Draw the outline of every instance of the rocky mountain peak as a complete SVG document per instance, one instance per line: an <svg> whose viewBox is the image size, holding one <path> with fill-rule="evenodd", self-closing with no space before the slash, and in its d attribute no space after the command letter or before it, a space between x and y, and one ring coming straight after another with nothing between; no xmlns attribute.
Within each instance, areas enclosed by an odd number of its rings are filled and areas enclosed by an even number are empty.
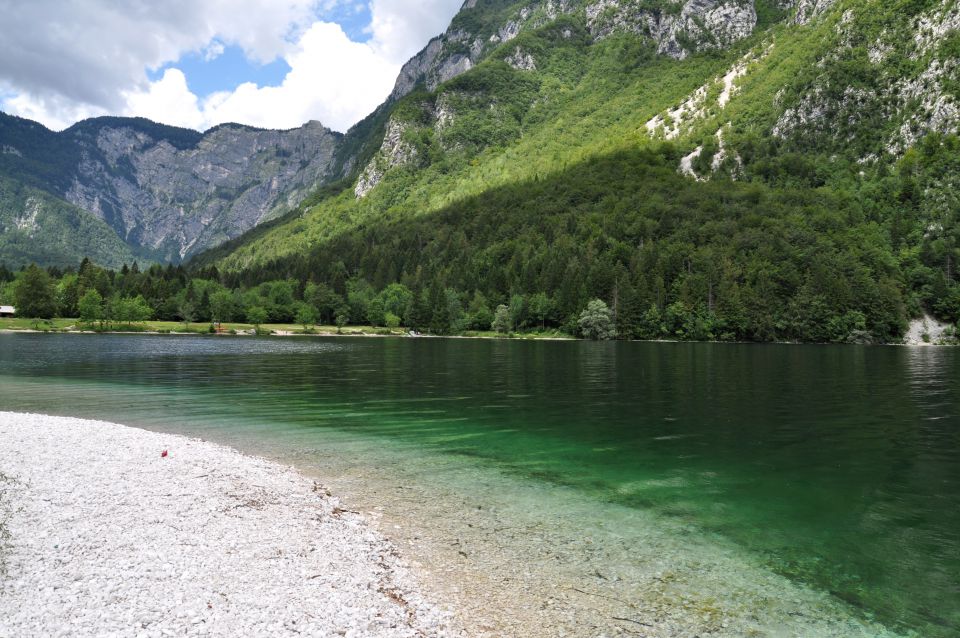
<svg viewBox="0 0 960 638"><path fill-rule="evenodd" d="M757 14L753 0L662 0L656 3L645 0L546 0L513 3L503 9L504 3L491 0L467 0L447 31L433 39L402 68L391 96L394 100L403 97L421 83L429 90L469 70L501 44L513 40L524 30L538 28L564 15L582 18L595 41L620 33L633 33L654 41L658 53L682 60L695 51L726 47L752 34L757 24ZM799 4L802 20L807 21L827 9L833 0L786 0L786 8Z"/></svg>
<svg viewBox="0 0 960 638"><path fill-rule="evenodd" d="M95 215L108 224L120 238L145 257L177 261L239 235L258 224L296 206L309 191L332 177L334 158L342 137L315 120L293 130L275 131L234 124L222 124L203 133L188 129L161 125L142 118L99 117L82 121L57 134L29 121L3 115L0 119L0 138L4 149L0 162L4 174L20 179Z"/></svg>

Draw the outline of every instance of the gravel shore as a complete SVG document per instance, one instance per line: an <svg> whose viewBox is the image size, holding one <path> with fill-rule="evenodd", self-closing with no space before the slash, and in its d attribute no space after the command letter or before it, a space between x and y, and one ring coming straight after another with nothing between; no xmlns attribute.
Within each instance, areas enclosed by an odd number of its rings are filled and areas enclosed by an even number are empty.
<svg viewBox="0 0 960 638"><path fill-rule="evenodd" d="M0 527L8 538L0 542L0 636L202 636L460 636L448 614L419 594L417 583L392 546L357 514L342 509L326 489L289 468L210 443L97 421L0 412L0 509Z"/></svg>

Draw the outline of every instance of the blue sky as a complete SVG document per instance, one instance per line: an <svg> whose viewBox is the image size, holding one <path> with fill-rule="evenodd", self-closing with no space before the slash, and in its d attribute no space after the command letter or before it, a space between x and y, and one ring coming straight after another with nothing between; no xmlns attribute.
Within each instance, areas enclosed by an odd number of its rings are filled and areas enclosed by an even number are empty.
<svg viewBox="0 0 960 638"><path fill-rule="evenodd" d="M242 47L215 42L205 50L189 52L177 60L146 72L150 81L160 80L168 68L178 68L185 74L188 88L199 97L206 97L215 92L232 90L244 82L252 82L259 86L279 86L292 68L282 57L265 63L249 59ZM359 3L355 5L338 5L329 10L316 12L317 19L338 24L352 42L368 43L373 35L369 28L371 20L370 4Z"/></svg>
<svg viewBox="0 0 960 638"><path fill-rule="evenodd" d="M259 86L279 86L292 68L284 59L279 58L265 64L249 60L242 48L236 45L228 45L212 59L209 52L189 52L176 61L168 63L155 70L147 70L147 77L152 82L160 80L168 69L175 68L180 70L185 74L188 88L199 97L206 97L215 92L231 90L245 82L252 82Z"/></svg>
<svg viewBox="0 0 960 638"><path fill-rule="evenodd" d="M270 128L291 128L313 118L342 131L372 111L390 92L401 65L447 26L463 0L167 0L139 5L111 0L33 0L29 3L0 0L5 19L0 23L0 108L60 130L83 118L106 114L136 116L203 130L226 120Z"/></svg>

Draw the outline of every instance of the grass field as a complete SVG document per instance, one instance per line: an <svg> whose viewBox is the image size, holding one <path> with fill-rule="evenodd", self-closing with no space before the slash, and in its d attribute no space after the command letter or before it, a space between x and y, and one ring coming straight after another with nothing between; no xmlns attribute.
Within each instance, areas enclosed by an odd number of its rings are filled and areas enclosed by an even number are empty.
<svg viewBox="0 0 960 638"><path fill-rule="evenodd" d="M66 318L59 318L48 320L39 320L23 318L0 318L0 330L23 331L27 330L59 332L79 332L88 331L211 334L211 323L191 323L164 321L135 322L130 324L114 322L101 326L97 324L83 324L78 319ZM342 329L341 334L390 334L401 335L407 333L402 329L377 328L370 326L350 326ZM261 334L279 333L305 334L304 326L297 324L262 324L260 328ZM239 333L255 330L255 325L243 323L221 323L220 332L230 334L231 330ZM309 329L318 334L338 334L337 326L313 326Z"/></svg>

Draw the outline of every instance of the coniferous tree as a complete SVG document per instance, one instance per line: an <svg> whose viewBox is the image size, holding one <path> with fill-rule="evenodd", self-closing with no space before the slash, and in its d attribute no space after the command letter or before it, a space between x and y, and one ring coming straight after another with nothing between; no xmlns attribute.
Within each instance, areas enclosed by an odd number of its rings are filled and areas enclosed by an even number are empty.
<svg viewBox="0 0 960 638"><path fill-rule="evenodd" d="M415 291L411 300L407 313L407 323L410 328L417 330L428 328L431 316L431 312L426 293L421 289Z"/></svg>
<svg viewBox="0 0 960 638"><path fill-rule="evenodd" d="M633 339L638 337L644 310L641 296L628 280L619 286L619 299L616 323L618 336L623 339Z"/></svg>
<svg viewBox="0 0 960 638"><path fill-rule="evenodd" d="M449 331L450 323L450 316L447 298L444 290L436 280L431 287L428 300L430 316L429 326L431 333L441 335L445 334Z"/></svg>

